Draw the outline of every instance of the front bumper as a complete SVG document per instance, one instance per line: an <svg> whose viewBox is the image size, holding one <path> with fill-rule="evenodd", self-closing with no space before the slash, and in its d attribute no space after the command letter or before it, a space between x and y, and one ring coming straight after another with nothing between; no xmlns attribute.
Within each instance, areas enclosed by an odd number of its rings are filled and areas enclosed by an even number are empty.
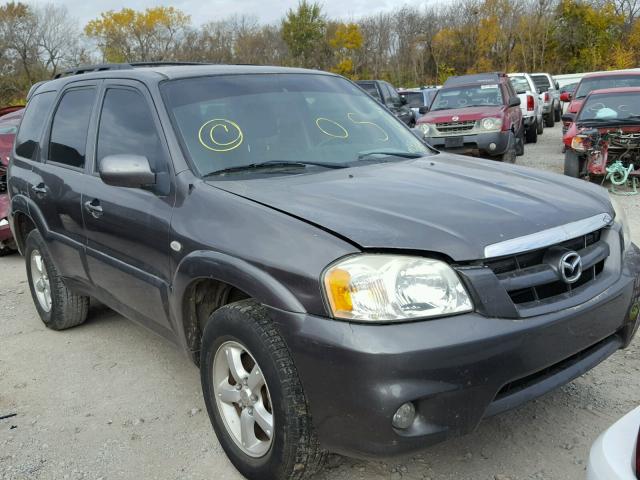
<svg viewBox="0 0 640 480"><path fill-rule="evenodd" d="M483 133L462 136L462 146L449 147L447 140L455 137L426 137L425 139L430 145L439 150L444 150L455 153L470 153L488 155L494 156L503 154L507 149L509 145L510 131L499 131L501 132ZM493 143L494 148L490 148Z"/></svg>
<svg viewBox="0 0 640 480"><path fill-rule="evenodd" d="M520 405L578 377L630 342L638 326L638 303L640 299L640 251L634 246L625 254L625 265L619 279L607 289L577 307L521 320L490 318L474 313L444 318L389 325L370 325L342 322L314 316L273 310L272 314L292 353L309 402L314 424L321 444L330 451L358 457L370 457L399 454L440 442L450 437L474 431L482 419ZM391 422L395 410L406 401L414 402L418 418L408 430L393 429Z"/></svg>

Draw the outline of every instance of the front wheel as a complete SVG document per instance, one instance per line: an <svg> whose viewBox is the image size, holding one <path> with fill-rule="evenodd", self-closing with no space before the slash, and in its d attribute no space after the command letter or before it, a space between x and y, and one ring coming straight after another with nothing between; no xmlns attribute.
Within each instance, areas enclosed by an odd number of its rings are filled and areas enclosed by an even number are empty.
<svg viewBox="0 0 640 480"><path fill-rule="evenodd" d="M542 116L537 120L537 127L536 127L538 136L539 135L542 135L544 131L544 120Z"/></svg>
<svg viewBox="0 0 640 480"><path fill-rule="evenodd" d="M526 142L529 143L537 143L538 135L538 125L536 120L536 123L529 128L526 133Z"/></svg>
<svg viewBox="0 0 640 480"><path fill-rule="evenodd" d="M516 159L516 141L515 135L511 134L509 139L508 146L504 153L499 157L498 157L502 162L507 163L515 163Z"/></svg>
<svg viewBox="0 0 640 480"><path fill-rule="evenodd" d="M555 109L554 112L554 118L555 122L560 122L561 120L562 113L562 109L560 105L558 104Z"/></svg>
<svg viewBox="0 0 640 480"><path fill-rule="evenodd" d="M572 150L565 150L564 167L564 174L571 177L578 178L580 174L580 159L576 152Z"/></svg>
<svg viewBox="0 0 640 480"><path fill-rule="evenodd" d="M291 355L281 336L263 306L252 300L243 300L221 308L212 315L204 328L201 352L201 381L207 410L217 436L228 457L241 474L251 480L300 480L314 474L321 468L325 455L319 446L313 430L306 398Z"/></svg>

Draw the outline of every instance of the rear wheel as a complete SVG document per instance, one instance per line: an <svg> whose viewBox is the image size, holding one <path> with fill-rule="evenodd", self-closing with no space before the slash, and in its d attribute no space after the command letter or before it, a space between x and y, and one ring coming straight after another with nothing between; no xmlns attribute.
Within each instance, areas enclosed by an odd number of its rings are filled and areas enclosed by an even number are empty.
<svg viewBox="0 0 640 480"><path fill-rule="evenodd" d="M525 135L524 126L522 126L522 127L516 138L516 146L515 144L516 152L516 156L520 156L524 155L525 147Z"/></svg>
<svg viewBox="0 0 640 480"><path fill-rule="evenodd" d="M545 117L545 127L551 128L554 127L555 123L554 118L554 112L552 109Z"/></svg>
<svg viewBox="0 0 640 480"><path fill-rule="evenodd" d="M269 317L265 308L253 300L244 300L221 308L212 315L204 328L201 353L201 379L205 403L212 423L220 443L234 466L249 480L304 479L321 469L325 454L319 447L314 433L306 398L291 355L281 336Z"/></svg>
<svg viewBox="0 0 640 480"><path fill-rule="evenodd" d="M536 120L536 127L538 135L539 135L543 134L544 130L544 121L542 117L541 118Z"/></svg>
<svg viewBox="0 0 640 480"><path fill-rule="evenodd" d="M86 319L89 306L89 297L74 294L65 285L57 269L53 263L44 240L37 230L32 230L29 234L26 241L25 253L27 276L30 289L35 306L45 326L54 330L62 330L82 324Z"/></svg>
<svg viewBox="0 0 640 480"><path fill-rule="evenodd" d="M564 174L571 177L578 178L580 174L580 159L576 152L572 150L565 150L564 167Z"/></svg>
<svg viewBox="0 0 640 480"><path fill-rule="evenodd" d="M561 121L562 111L560 104L557 104L555 109L554 112L554 118L556 122L560 122Z"/></svg>

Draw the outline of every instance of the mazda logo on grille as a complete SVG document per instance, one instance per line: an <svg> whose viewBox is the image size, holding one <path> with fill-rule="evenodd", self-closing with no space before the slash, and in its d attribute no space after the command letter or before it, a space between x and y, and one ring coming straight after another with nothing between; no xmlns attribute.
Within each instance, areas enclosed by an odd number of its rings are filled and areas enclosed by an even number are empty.
<svg viewBox="0 0 640 480"><path fill-rule="evenodd" d="M579 254L574 251L568 251L560 257L558 270L563 281L568 284L576 282L580 277L582 273L582 260Z"/></svg>

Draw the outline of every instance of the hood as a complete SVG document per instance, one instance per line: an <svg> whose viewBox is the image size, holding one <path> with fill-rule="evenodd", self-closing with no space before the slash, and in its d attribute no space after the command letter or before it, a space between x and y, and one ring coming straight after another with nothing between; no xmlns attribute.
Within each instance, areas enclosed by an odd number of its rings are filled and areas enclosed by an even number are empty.
<svg viewBox="0 0 640 480"><path fill-rule="evenodd" d="M481 107L471 107L454 109L440 110L429 112L422 117L421 118L418 123L438 123L443 122L476 120L488 117L502 117L504 106L483 106ZM453 120L454 115L459 119Z"/></svg>
<svg viewBox="0 0 640 480"><path fill-rule="evenodd" d="M555 174L468 157L442 153L415 160L368 165L313 174L208 182L213 186L284 212L339 235L364 249L385 249L442 253L457 261L483 258L485 246L589 217L604 212L612 214L605 189L586 182Z"/></svg>
<svg viewBox="0 0 640 480"><path fill-rule="evenodd" d="M580 109L581 108L584 101L584 97L579 99L573 99L570 103L567 112L570 113L577 113Z"/></svg>

